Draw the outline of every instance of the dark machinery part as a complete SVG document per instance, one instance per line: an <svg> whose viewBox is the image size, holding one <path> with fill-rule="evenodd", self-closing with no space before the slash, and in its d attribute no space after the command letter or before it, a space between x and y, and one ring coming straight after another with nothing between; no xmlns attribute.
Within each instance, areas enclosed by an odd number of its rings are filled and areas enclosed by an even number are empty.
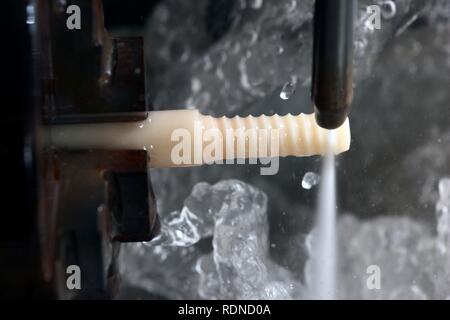
<svg viewBox="0 0 450 320"><path fill-rule="evenodd" d="M8 30L4 35L5 46L0 51L0 56L3 63L2 72L3 79L1 88L2 114L0 118L0 133L3 138L0 153L3 168L2 179L4 183L1 194L0 205L0 211L2 215L0 233L0 298L18 298L33 295L33 289L39 282L38 270L40 249L36 227L37 223L37 176L36 157L37 139L35 122L37 118L33 103L33 79L30 75L32 68L32 44L26 21L26 4L24 0L7 0L2 3L2 9L0 14L4 30Z"/></svg>
<svg viewBox="0 0 450 320"><path fill-rule="evenodd" d="M312 73L312 99L315 107L316 121L322 127L328 129L334 129L340 126L346 119L353 97L353 84L352 80L353 58L353 38L354 16L356 12L357 0L315 0L314 23L313 68Z"/></svg>
<svg viewBox="0 0 450 320"><path fill-rule="evenodd" d="M49 239L46 252L57 251L46 255L48 263L46 274L56 274L63 282L66 277L65 270L69 265L79 266L83 273L81 280L82 291L67 290L64 285L59 288L58 297L68 299L101 299L112 298L117 294L119 282L117 255L118 257L121 242L138 242L151 240L159 231L159 224L152 187L148 180L147 165L147 151L81 151L66 151L53 154L54 170L56 177L52 182L58 209L54 214L56 221L52 222L56 225L55 243ZM57 263L53 267L52 263L55 259ZM52 223L50 218L47 224Z"/></svg>
<svg viewBox="0 0 450 320"><path fill-rule="evenodd" d="M134 27L143 27L149 14L161 0L127 0L125 7L122 0L108 0L103 3L105 15L105 27L109 30ZM120 11L120 15L116 13Z"/></svg>
<svg viewBox="0 0 450 320"><path fill-rule="evenodd" d="M10 173L20 176L8 178L14 185L8 188L7 199L1 201L4 215L0 237L0 297L29 297L68 299L112 298L117 294L119 280L117 260L121 242L149 241L159 233L159 220L147 165L149 161L147 151L127 150L116 151L86 150L61 151L45 148L52 143L44 140L49 136L42 133L54 124L141 120L146 118L148 109L145 91L145 79L142 37L111 38L104 27L102 0L73 0L69 2L54 0L36 0L32 1L10 0L2 14L10 29L11 45L17 42L19 51L2 50L2 60L7 62L4 74L9 82L2 100L10 106L5 112L1 128L6 138L2 156ZM70 31L66 26L68 4L80 6L82 14L82 29ZM68 277L67 268L74 265L81 269L81 290L68 288L66 282Z"/></svg>
<svg viewBox="0 0 450 320"><path fill-rule="evenodd" d="M67 17L66 8L68 4L60 1L49 1L37 0L36 5L38 28L38 37L40 42L41 60L41 73L43 96L43 112L44 120L52 124L59 124L80 122L125 121L131 121L139 119L145 119L147 108L145 89L145 80L143 50L143 37L125 37L111 38L104 27L102 0L73 0L70 4L79 6L82 17L82 25L80 30L69 30L66 26Z"/></svg>

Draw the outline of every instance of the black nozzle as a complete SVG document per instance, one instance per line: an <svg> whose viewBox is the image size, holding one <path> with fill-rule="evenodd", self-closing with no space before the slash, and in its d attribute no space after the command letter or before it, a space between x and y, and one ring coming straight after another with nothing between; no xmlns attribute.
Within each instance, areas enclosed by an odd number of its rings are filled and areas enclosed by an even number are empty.
<svg viewBox="0 0 450 320"><path fill-rule="evenodd" d="M314 25L314 37L312 83L312 99L315 107L316 119L317 123L322 127L328 129L334 129L340 126L346 120L348 109L351 104L353 96L352 80L353 58L353 34L354 16L356 12L356 0L315 0Z"/></svg>

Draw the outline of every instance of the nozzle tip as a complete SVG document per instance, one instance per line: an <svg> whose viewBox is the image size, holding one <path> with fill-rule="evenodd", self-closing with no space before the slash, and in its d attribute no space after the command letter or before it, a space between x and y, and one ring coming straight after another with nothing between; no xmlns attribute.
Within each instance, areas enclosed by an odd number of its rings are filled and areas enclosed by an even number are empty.
<svg viewBox="0 0 450 320"><path fill-rule="evenodd" d="M331 130L339 127L344 123L347 118L347 111L345 110L322 111L316 107L315 108L315 118L318 125L323 128Z"/></svg>

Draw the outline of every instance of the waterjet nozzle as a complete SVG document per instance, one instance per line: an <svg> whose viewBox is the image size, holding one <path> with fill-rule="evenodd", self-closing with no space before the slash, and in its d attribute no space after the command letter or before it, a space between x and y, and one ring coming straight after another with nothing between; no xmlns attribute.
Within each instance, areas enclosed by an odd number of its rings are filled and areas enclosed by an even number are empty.
<svg viewBox="0 0 450 320"><path fill-rule="evenodd" d="M345 120L353 98L352 78L353 58L353 35L354 15L356 11L356 0L315 0L314 23L313 67L312 74L312 99L315 107L316 121L322 127L328 129L334 129L340 126Z"/></svg>

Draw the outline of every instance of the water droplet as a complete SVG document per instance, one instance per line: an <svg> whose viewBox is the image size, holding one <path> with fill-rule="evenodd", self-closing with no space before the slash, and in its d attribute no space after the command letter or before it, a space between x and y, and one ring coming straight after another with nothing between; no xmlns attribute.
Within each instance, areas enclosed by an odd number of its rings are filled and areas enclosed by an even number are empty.
<svg viewBox="0 0 450 320"><path fill-rule="evenodd" d="M392 1L386 1L382 3L381 4L381 14L384 19L389 19L393 18L396 14L396 4Z"/></svg>
<svg viewBox="0 0 450 320"><path fill-rule="evenodd" d="M251 0L250 3L250 7L253 9L259 9L261 8L263 4L263 0Z"/></svg>
<svg viewBox="0 0 450 320"><path fill-rule="evenodd" d="M450 178L442 178L439 182L439 191L440 199L445 201L450 201Z"/></svg>
<svg viewBox="0 0 450 320"><path fill-rule="evenodd" d="M317 185L320 181L320 176L317 174L313 172L307 172L304 176L301 184L304 189L308 190Z"/></svg>
<svg viewBox="0 0 450 320"><path fill-rule="evenodd" d="M367 40L364 38L362 38L355 41L355 47L356 55L360 56L364 54L364 51L367 46Z"/></svg>
<svg viewBox="0 0 450 320"><path fill-rule="evenodd" d="M144 124L142 122L140 125L139 123L139 128L144 128Z"/></svg>
<svg viewBox="0 0 450 320"><path fill-rule="evenodd" d="M286 4L286 8L288 12L292 12L295 9L297 5L297 1L295 0L291 0Z"/></svg>
<svg viewBox="0 0 450 320"><path fill-rule="evenodd" d="M27 14L27 18L26 23L29 24L34 24L35 22L35 9L33 5L27 5L26 10Z"/></svg>
<svg viewBox="0 0 450 320"><path fill-rule="evenodd" d="M249 46L251 46L255 44L258 39L258 34L255 30L249 29L243 33L244 37L244 42Z"/></svg>
<svg viewBox="0 0 450 320"><path fill-rule="evenodd" d="M291 98L291 97L295 92L296 86L296 82L294 81L289 81L284 84L282 89L280 93L280 98L284 100L287 100Z"/></svg>
<svg viewBox="0 0 450 320"><path fill-rule="evenodd" d="M205 56L205 58L203 60L203 68L206 72L207 71L211 70L213 66L212 63L211 58L209 56Z"/></svg>
<svg viewBox="0 0 450 320"><path fill-rule="evenodd" d="M202 87L201 82L198 78L193 78L191 81L191 88L192 92L196 93L200 91L201 87Z"/></svg>
<svg viewBox="0 0 450 320"><path fill-rule="evenodd" d="M239 42L236 42L233 46L231 52L234 54L238 54L240 51L241 47Z"/></svg>
<svg viewBox="0 0 450 320"><path fill-rule="evenodd" d="M189 48L185 48L183 51L183 52L180 57L180 61L183 62L185 62L189 60L191 53Z"/></svg>
<svg viewBox="0 0 450 320"><path fill-rule="evenodd" d="M284 50L283 46L279 46L278 48L277 46L277 51L276 51L278 55L279 53L279 55L283 54Z"/></svg>

